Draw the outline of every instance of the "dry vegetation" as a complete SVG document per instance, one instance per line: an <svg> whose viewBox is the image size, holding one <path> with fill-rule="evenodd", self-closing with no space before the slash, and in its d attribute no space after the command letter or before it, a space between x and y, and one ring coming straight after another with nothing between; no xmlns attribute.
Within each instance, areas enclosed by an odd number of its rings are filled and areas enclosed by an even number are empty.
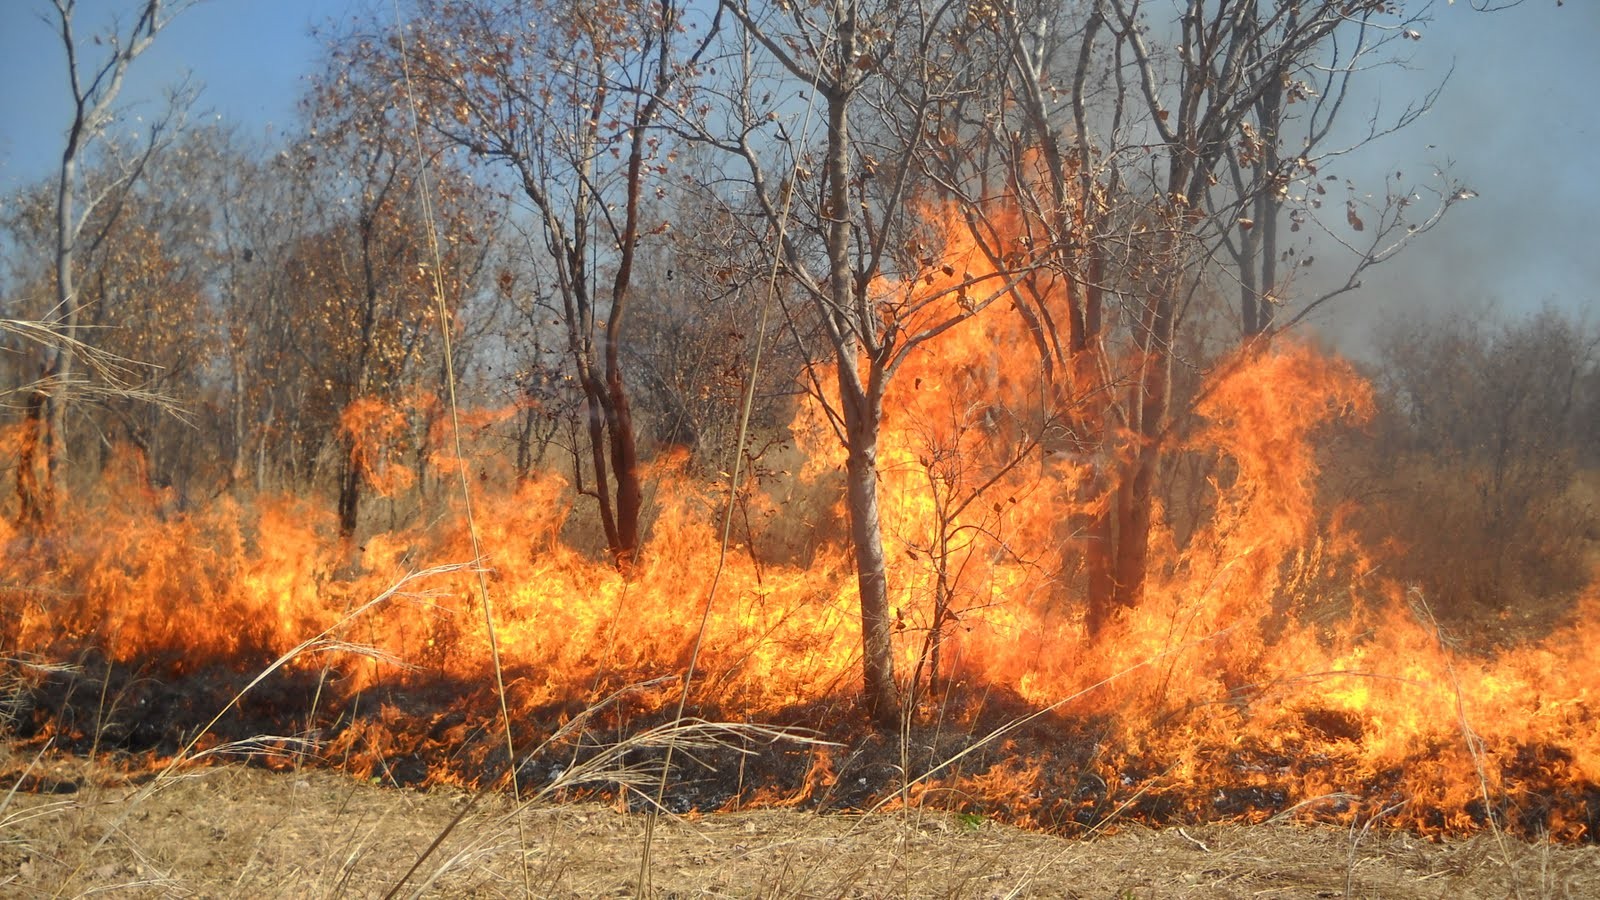
<svg viewBox="0 0 1600 900"><path fill-rule="evenodd" d="M1279 824L1261 826L1219 825L1154 831L1135 826L1117 828L1094 840L1072 840L1026 832L977 818L918 812L849 816L770 809L667 820L655 836L652 897L1366 897L1409 898L1594 896L1600 889L1600 848L1498 843L1490 836L1440 843L1408 835ZM385 897L420 854L469 803L469 795L453 790L418 792L379 787L321 771L279 774L230 765L140 781L74 758L33 765L23 757L6 762L12 784L25 768L32 772L0 812L0 892L17 897L110 895L146 897ZM634 896L645 820L596 804L518 807L504 796L482 798L397 896L476 897L577 897Z"/></svg>
<svg viewBox="0 0 1600 900"><path fill-rule="evenodd" d="M1295 239L1344 151L1281 157L1288 130L1327 134L1320 103L1424 19L1425 3L1264 4L1203 4L1220 57L1151 54L1132 2L1087 3L1060 36L1049 4L850 4L789 27L764 4L727 1L729 43L664 26L695 5L549 4L560 29L495 4L417 1L338 35L306 98L302 134L267 148L220 129L151 134L140 147L69 147L60 173L15 194L0 225L1 360L0 492L0 735L0 871L0 897L595 897L1600 897L1600 847L1543 843L1526 836L1600 837L1592 695L1600 538L1600 335L1558 315L1396 324L1368 372L1276 335L1337 294L1292 299ZM848 729L876 718L875 755L829 773L865 798L908 774L912 727L950 727L991 754L890 812L801 812L793 783L766 795L778 807L668 818L652 842L627 808L398 785L496 779L525 750L636 683L656 692L605 725L608 786L650 775L625 749L684 725L664 687L692 669L708 716ZM1326 200L1356 279L1472 194L1441 173L1439 185ZM326 771L128 763L199 752L260 729L390 780ZM986 715L1021 723L1086 695L1105 728L980 741ZM964 809L989 809L961 777L995 785L1018 822L1089 810L1075 839L1022 831ZM78 124L97 140L136 45L110 32L107 86L80 97ZM1331 71L1312 52L1345 28L1378 24L1383 37ZM784 131L794 87L816 89L824 132ZM1084 100L1129 59L1143 66L1143 87ZM1241 61L1271 76L1193 105ZM1309 825L1309 804L1332 797L1354 826ZM81 677L46 678L31 659L83 662ZM398 593L426 564L461 578ZM783 309L781 326L751 328L756 297ZM774 52L761 71L729 76L755 45ZM813 61L780 52L788 44L835 48ZM149 1L145 45L165 23ZM68 50L73 6L56 6ZM380 678L377 656L408 667Z"/></svg>

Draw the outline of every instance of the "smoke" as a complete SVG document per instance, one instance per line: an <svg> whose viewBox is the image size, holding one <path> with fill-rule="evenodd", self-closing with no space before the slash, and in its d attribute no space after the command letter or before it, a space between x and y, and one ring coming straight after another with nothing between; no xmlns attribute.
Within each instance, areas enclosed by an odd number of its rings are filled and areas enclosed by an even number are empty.
<svg viewBox="0 0 1600 900"><path fill-rule="evenodd" d="M1594 171L1600 101L1591 86L1600 81L1600 55L1593 53L1593 40L1600 31L1600 6L1533 0L1513 10L1496 14L1476 13L1464 3L1437 7L1435 20L1414 44L1408 65L1372 71L1344 124L1353 130L1363 129L1371 109L1391 115L1423 96L1449 72L1449 79L1431 112L1405 130L1378 140L1329 170L1355 181L1359 191L1382 195L1385 175L1403 172L1402 183L1425 184L1436 169L1471 188L1478 196L1451 209L1444 222L1395 259L1364 276L1362 290L1331 304L1316 326L1347 352L1365 356L1373 330L1396 313L1437 313L1456 308L1490 306L1511 317L1549 305L1579 315L1587 309L1600 276L1600 257L1593 253L1595 210L1600 203L1600 182ZM1302 297L1344 274L1350 259L1326 256L1331 265L1300 282Z"/></svg>

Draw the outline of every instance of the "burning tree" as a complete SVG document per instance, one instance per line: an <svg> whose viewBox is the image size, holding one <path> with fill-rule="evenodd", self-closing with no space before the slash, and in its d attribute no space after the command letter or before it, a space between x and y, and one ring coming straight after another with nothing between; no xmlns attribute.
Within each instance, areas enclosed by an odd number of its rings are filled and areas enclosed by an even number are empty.
<svg viewBox="0 0 1600 900"><path fill-rule="evenodd" d="M744 162L754 241L769 245L787 282L803 295L810 313L799 327L817 326L808 378L826 428L843 450L847 509L859 591L865 697L871 718L890 726L900 722L901 706L893 659L893 616L880 505L880 442L885 396L895 375L929 342L961 326L1003 296L1014 280L986 267L971 268L941 252L947 236L916 213L930 198L915 178L923 133L941 129L940 114L971 64L941 51L962 12L945 4L848 2L801 8L728 1L722 5L741 25L733 50L726 123L714 118L698 123L698 135ZM782 105L785 88L767 66L801 85L803 112Z"/></svg>
<svg viewBox="0 0 1600 900"><path fill-rule="evenodd" d="M1292 230L1315 218L1326 192L1320 177L1321 156L1357 75L1383 60L1395 43L1417 38L1420 13L1389 3L1192 3L1170 22L1139 0L1088 0L1071 6L1070 20L1057 9L1025 3L995 3L970 16L953 40L993 61L994 83L970 82L948 113L950 139L940 134L919 157L924 169L963 210L973 237L994 265L1006 271L1026 267L1011 305L1026 322L1049 393L1066 428L1054 450L1074 456L1087 473L1067 538L1080 546L1090 632L1099 632L1119 611L1138 604L1150 573L1151 530L1158 524L1163 461L1184 418L1175 369L1205 364L1180 358L1186 327L1206 317L1207 286L1220 278L1238 283L1240 335L1257 348L1270 334L1293 275L1312 260L1283 245L1284 209L1290 209ZM1373 214L1351 195L1341 223L1327 230L1354 252L1348 276L1341 286L1309 299L1286 322L1293 325L1322 303L1359 285L1360 273L1392 257L1464 194L1450 184L1434 190L1436 202L1418 209L1419 189L1394 185ZM1431 105L1433 94L1384 123L1373 120L1358 141L1405 126ZM1367 230L1362 215L1374 215L1369 240L1358 245L1333 229ZM1212 263L1225 252L1235 268L1225 273Z"/></svg>

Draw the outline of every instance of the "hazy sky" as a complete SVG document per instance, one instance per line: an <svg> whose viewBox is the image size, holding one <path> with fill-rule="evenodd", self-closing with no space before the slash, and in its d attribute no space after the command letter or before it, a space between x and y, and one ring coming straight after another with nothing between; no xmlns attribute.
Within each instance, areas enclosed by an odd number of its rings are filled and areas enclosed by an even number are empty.
<svg viewBox="0 0 1600 900"><path fill-rule="evenodd" d="M1600 0L1529 0L1516 10L1490 15L1471 12L1469 0L1435 2L1435 20L1414 45L1411 70L1386 69L1367 83L1386 109L1397 109L1438 81L1454 61L1455 72L1433 114L1336 169L1379 191L1385 169L1419 174L1448 160L1455 175L1482 195L1454 209L1446 222L1387 268L1368 277L1359 295L1341 299L1323 324L1336 332L1360 334L1386 309L1494 302L1511 311L1553 302L1579 313L1590 309L1600 278L1600 155L1595 148L1600 129ZM371 0L209 0L185 13L135 65L123 96L148 111L157 110L164 88L189 73L204 89L197 107L258 135L291 123L304 77L321 55L309 25L371 4ZM62 146L66 96L61 42L39 16L50 9L48 0L0 0L0 194L47 174ZM83 31L137 5L133 0L80 0Z"/></svg>

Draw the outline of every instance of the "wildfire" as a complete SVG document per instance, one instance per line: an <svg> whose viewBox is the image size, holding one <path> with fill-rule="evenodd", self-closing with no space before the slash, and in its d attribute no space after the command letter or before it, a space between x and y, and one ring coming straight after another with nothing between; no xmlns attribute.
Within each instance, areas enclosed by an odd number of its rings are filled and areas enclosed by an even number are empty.
<svg viewBox="0 0 1600 900"><path fill-rule="evenodd" d="M1435 624L1428 599L1373 572L1340 507L1318 495L1318 430L1369 414L1372 391L1350 366L1290 340L1225 362L1202 388L1195 427L1177 453L1213 459L1196 521L1162 525L1143 602L1092 638L1075 598L1076 517L1106 497L1084 489L1101 460L1052 439L1045 385L1027 353L1027 326L1016 309L999 302L912 356L889 389L879 461L896 624L897 673L916 689L915 727L975 732L987 698L1009 696L1052 714L986 748L990 766L915 785L919 797L937 782L1039 825L1090 824L1120 808L1126 814L1258 817L1297 805L1327 816L1388 813L1387 821L1435 831L1470 830L1488 821L1592 841L1600 794L1600 735L1593 709L1593 673L1600 671L1600 589L1591 588L1567 625L1538 642L1484 655L1457 648ZM444 573L352 619L351 612L424 566L474 559L461 499L440 488L410 524L341 545L331 511L301 498L221 499L184 511L142 477L135 455L122 453L104 482L45 537L0 524L7 560L3 635L14 651L71 660L96 647L110 666L161 680L214 670L254 671L321 632L380 653L330 649L293 660L292 671L326 674L325 752L369 769L402 752L426 757L437 779L476 780L491 757L490 646L474 572ZM717 520L731 485L700 482L678 461L656 467L649 544L627 575L576 545L572 486L551 472L513 486L488 455L469 453L481 559L513 716L528 732L621 688L685 670L718 560ZM762 543L791 530L800 499L834 495L839 455L815 402L800 409L793 431L805 456L794 480L734 485L760 529L724 563L690 702L710 716L792 721L850 694L859 680L859 621L850 553L836 544L764 558ZM346 413L345 430L387 492L411 487L411 470L378 445L402 425L392 412L368 404ZM920 284L880 285L884 292L940 291L995 275L975 249L950 236L941 261ZM455 702L359 708L364 691L419 695L438 685L456 685ZM629 714L651 716L675 701L676 680L636 695ZM838 775L826 758L814 760L804 791ZM51 719L37 728L69 736L93 726Z"/></svg>

